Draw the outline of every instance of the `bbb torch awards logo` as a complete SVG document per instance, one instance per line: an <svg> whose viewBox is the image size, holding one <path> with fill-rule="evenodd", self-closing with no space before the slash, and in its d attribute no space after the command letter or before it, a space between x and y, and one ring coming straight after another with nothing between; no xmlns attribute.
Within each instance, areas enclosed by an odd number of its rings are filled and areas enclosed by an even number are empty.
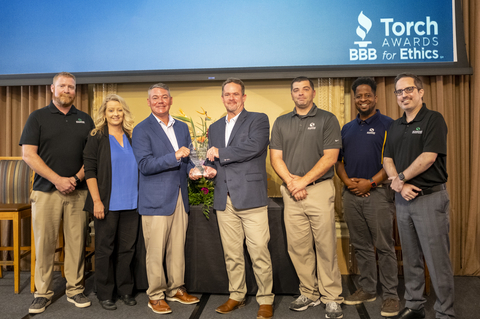
<svg viewBox="0 0 480 319"><path fill-rule="evenodd" d="M372 27L372 21L361 11L358 17L358 21L359 25L357 26L356 33L361 39L363 41L355 41L354 44L359 46L357 48L353 48L349 49L350 61L356 61L377 60L377 54L375 48L368 48L368 44L369 45L373 43L370 41L364 41Z"/></svg>
<svg viewBox="0 0 480 319"><path fill-rule="evenodd" d="M426 15L419 20L402 19L392 16L382 17L375 21L376 25L373 25L372 20L361 11L358 17L358 25L356 29L356 35L361 39L353 42L356 48L349 48L349 61L364 62L380 60L380 62L435 62L435 60L444 60L445 57L442 51L441 42L442 24L432 17L432 13ZM372 43L368 37L372 38L372 34L368 35L374 26L374 38L378 43ZM378 35L383 35L383 41L379 40Z"/></svg>

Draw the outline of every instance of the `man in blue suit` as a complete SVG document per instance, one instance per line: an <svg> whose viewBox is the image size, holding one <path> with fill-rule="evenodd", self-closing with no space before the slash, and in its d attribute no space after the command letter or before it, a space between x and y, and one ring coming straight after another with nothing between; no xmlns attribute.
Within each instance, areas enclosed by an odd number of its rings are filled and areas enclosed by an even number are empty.
<svg viewBox="0 0 480 319"><path fill-rule="evenodd" d="M184 123L174 120L169 114L173 99L170 95L169 87L162 83L150 86L147 102L152 111L151 115L136 126L133 132L132 146L140 172L139 185L139 212L142 216L142 224L146 248L146 264L149 287L147 291L150 300L148 306L156 313L164 314L173 312L164 300L177 301L187 305L199 302L198 298L188 294L183 286L185 268L184 251L189 209L187 183L187 175L189 171L192 179L196 179L192 173L196 170L189 158L190 151L188 147L191 142L188 126ZM168 283L163 268L164 256L168 275Z"/></svg>
<svg viewBox="0 0 480 319"><path fill-rule="evenodd" d="M227 116L212 124L209 129L209 149L207 153L208 161L205 173L206 178L215 178L214 208L217 212L217 217L229 281L230 296L227 302L215 310L220 313L228 313L244 305L246 292L244 252L243 244L246 236L246 243L251 258L258 287L257 300L260 306L257 316L258 319L272 318L273 314L272 306L274 299L272 291L272 267L268 244L270 237L269 231L267 206L268 202L267 190L266 158L269 141L269 124L268 117L262 113L247 112L244 108L244 103L246 99L244 84L240 79L230 78L223 83L222 90L222 99L227 111Z"/></svg>

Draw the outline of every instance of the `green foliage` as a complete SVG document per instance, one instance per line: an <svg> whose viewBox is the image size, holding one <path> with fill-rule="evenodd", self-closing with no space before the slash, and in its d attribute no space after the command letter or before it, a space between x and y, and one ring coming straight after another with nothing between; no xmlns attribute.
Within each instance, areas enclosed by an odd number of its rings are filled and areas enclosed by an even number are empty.
<svg viewBox="0 0 480 319"><path fill-rule="evenodd" d="M203 213L208 220L209 218L209 211L213 204L213 199L214 189L213 182L202 177L202 178L196 181L189 180L188 186L189 198L189 203L191 206L198 205L203 205ZM202 112L197 111L200 115L201 123L194 123L192 117L188 116L179 108L180 115L172 115L173 118L184 122L189 126L193 147L195 150L199 151L200 147L207 148L208 146L208 129L207 122L212 120L207 114L207 113L202 107Z"/></svg>
<svg viewBox="0 0 480 319"><path fill-rule="evenodd" d="M209 218L209 213L210 209L213 205L214 187L213 182L202 177L201 179L194 181L190 179L188 183L189 199L189 203L191 206L196 205L203 205L203 210L202 208L203 213L208 220Z"/></svg>
<svg viewBox="0 0 480 319"><path fill-rule="evenodd" d="M189 125L189 128L194 149L198 150L199 147L208 147L208 129L207 122L213 120L207 115L207 111L202 108L202 112L197 111L200 115L200 122L194 123L193 119L185 114L181 109L179 109L180 115L172 115L173 118L181 121Z"/></svg>

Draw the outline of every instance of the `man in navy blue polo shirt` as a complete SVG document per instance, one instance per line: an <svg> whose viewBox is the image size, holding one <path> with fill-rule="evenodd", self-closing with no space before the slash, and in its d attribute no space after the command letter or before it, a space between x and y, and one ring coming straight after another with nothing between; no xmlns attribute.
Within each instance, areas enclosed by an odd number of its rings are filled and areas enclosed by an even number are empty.
<svg viewBox="0 0 480 319"><path fill-rule="evenodd" d="M399 311L399 304L397 292L398 275L393 236L393 217L394 213L393 192L383 184L388 178L382 166L382 156L386 133L393 120L376 110L376 82L371 78L361 77L354 81L352 85L355 105L358 112L357 118L343 126L342 133L342 146L336 166L337 174L342 180L345 185L343 193L343 204L345 217L349 230L351 242L355 248L355 254L360 272L359 289L352 295L346 297L344 303L348 305L354 305L375 300L377 287L377 263L375 253L375 247L378 253L379 277L383 292L382 316L396 316Z"/></svg>
<svg viewBox="0 0 480 319"><path fill-rule="evenodd" d="M406 319L425 318L424 305L426 301L423 292L425 284L423 257L428 267L437 299L434 306L437 318L455 318L453 273L449 253L450 248L449 235L449 197L445 185L448 175L446 171L447 127L443 116L438 112L429 110L423 102L423 82L414 74L402 73L395 78L395 93L398 105L404 110L403 116L393 122L388 132L384 156L384 168L392 182L390 187L397 192L395 197L397 220L402 248L405 282L405 307L396 318Z"/></svg>

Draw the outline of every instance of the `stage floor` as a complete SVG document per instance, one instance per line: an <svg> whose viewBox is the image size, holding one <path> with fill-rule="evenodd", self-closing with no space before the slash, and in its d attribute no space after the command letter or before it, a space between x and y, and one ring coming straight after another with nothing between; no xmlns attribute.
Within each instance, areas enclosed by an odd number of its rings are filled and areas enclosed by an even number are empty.
<svg viewBox="0 0 480 319"><path fill-rule="evenodd" d="M139 292L136 296L138 304L132 307L126 306L121 301L117 301L118 310L112 311L104 310L99 304L94 291L94 273L87 274L85 294L92 300L92 306L81 309L68 302L64 293L65 287L65 280L61 277L59 272L55 272L53 287L55 294L52 303L43 314L28 315L28 308L34 297L30 292L30 272L21 272L21 294L14 294L13 272L6 271L0 281L0 318L33 318L37 319L46 318L91 319L158 318L163 316L154 313L147 307L148 297L144 291ZM215 308L222 304L228 299L227 295L194 294L202 300L198 305L185 305L174 302L169 302L173 312L165 317L179 319L234 319L255 318L258 307L254 296L249 296L246 306L226 315L222 315L215 312ZM480 308L478 300L480 293L480 277L455 277L455 310L458 319L473 319L480 318ZM301 319L325 318L325 311L323 305L308 309L302 312L295 312L288 309L289 304L294 300L296 296L288 295L277 295L275 299L274 312L274 318L278 319L303 318ZM377 301L358 306L352 306L342 305L345 318L380 319L381 298L377 298ZM355 290L354 282L358 276L342 276L344 297ZM426 305L426 319L435 318L433 307L435 299L433 288ZM404 303L403 296L404 290L402 277L400 277L399 292L402 307Z"/></svg>

